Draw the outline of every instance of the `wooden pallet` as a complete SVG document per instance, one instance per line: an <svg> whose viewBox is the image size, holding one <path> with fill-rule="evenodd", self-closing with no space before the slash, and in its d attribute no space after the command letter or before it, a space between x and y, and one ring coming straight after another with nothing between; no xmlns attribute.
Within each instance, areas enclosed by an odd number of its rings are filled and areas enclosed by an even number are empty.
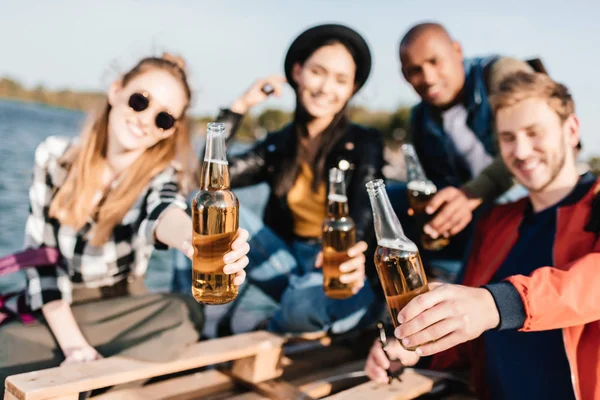
<svg viewBox="0 0 600 400"><path fill-rule="evenodd" d="M261 331L195 343L180 359L164 363L143 362L116 356L84 364L71 365L12 376L5 381L5 400L43 400L47 399L70 400L78 399L80 394L103 388L112 388L92 398L99 400L156 400L160 399L177 400L199 399L214 400L259 400L263 399L306 400L325 398L337 400L373 398L389 400L412 399L430 391L436 381L408 369L402 376L402 382L395 381L390 385L379 385L369 382L362 372L364 365L364 354L358 354L350 348L324 336L284 337ZM171 374L179 375L148 383L149 379ZM217 365L214 369L197 370L201 367Z"/></svg>
<svg viewBox="0 0 600 400"><path fill-rule="evenodd" d="M260 382L278 377L282 371L279 365L284 338L264 331L260 331L201 342L190 347L183 356L173 361L162 363L139 361L117 356L79 365L70 365L11 376L5 382L5 399L35 400L50 399L78 399L79 393L135 381L147 379L229 361L233 361L231 369L231 375L252 383Z"/></svg>

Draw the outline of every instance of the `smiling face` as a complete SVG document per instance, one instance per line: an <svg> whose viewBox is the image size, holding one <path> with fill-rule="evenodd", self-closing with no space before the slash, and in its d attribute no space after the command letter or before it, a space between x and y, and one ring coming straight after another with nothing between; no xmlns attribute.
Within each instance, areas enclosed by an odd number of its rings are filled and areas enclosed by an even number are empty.
<svg viewBox="0 0 600 400"><path fill-rule="evenodd" d="M403 75L407 81L424 101L436 107L442 108L447 107L455 102L461 91L465 81L462 50L459 44L451 40L445 31L437 29L429 29L418 35L400 48L400 56Z"/></svg>
<svg viewBox="0 0 600 400"><path fill-rule="evenodd" d="M181 82L168 71L161 69L152 69L134 77L123 87L120 82L114 83L109 90L108 99L111 106L108 124L108 140L117 145L123 151L144 150L153 146L160 141L173 135L177 128L177 123L169 129L161 129L156 125L164 126L165 113L169 114L177 120L181 118L187 106L188 102L185 90ZM134 108L140 109L142 107L131 107L130 102L132 95L138 97L142 94L149 100L147 108L137 112Z"/></svg>
<svg viewBox="0 0 600 400"><path fill-rule="evenodd" d="M521 184L532 192L545 192L562 186L564 182L570 179L575 170L574 149L579 139L578 129L579 125L574 113L563 122L557 113L549 106L548 102L540 98L533 97L521 101L511 106L502 108L497 111L496 120L500 152L505 163L514 176Z"/></svg>
<svg viewBox="0 0 600 400"><path fill-rule="evenodd" d="M319 118L332 117L340 112L353 95L355 87L356 64L351 54L344 45L338 43L323 46L316 50L302 65L296 64L293 69L293 77L297 85L297 94L301 104L312 117Z"/></svg>

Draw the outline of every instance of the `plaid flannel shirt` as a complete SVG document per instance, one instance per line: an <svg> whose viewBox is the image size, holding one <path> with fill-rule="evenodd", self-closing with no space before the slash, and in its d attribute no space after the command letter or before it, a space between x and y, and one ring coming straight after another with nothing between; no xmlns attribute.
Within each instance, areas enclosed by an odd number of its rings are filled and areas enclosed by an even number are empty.
<svg viewBox="0 0 600 400"><path fill-rule="evenodd" d="M53 195L66 179L67 172L57 161L74 142L71 138L51 136L39 145L35 153L35 164L30 192L30 212L25 229L25 248L58 247L62 259L57 266L30 268L26 269L27 283L24 301L30 310L37 310L50 301L61 299L71 302L73 287L98 287L111 286L130 276L141 276L145 274L151 253L153 248L166 249L165 245L157 241L154 236L155 226L161 214L167 209L174 206L187 210L187 203L180 191L175 167L169 167L154 177L126 214L122 222L116 226L110 239L102 246L92 246L85 235L93 226L93 220L78 231L68 226L63 226L54 218L49 218L49 208Z"/></svg>

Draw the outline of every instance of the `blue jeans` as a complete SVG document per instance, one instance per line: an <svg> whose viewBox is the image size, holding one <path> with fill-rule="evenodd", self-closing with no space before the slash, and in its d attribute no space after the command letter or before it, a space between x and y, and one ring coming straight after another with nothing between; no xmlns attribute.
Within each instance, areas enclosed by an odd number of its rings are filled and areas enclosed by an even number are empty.
<svg viewBox="0 0 600 400"><path fill-rule="evenodd" d="M226 318L230 318L234 324L237 317L258 322L267 321L267 330L280 333L295 333L321 331L329 331L336 334L367 326L375 322L385 310L385 304L379 300L368 283L355 295L348 299L336 300L328 298L323 292L323 276L321 270L314 267L316 256L321 250L321 245L317 242L295 240L291 243L287 243L264 224L260 218L245 208L240 206L240 227L250 231L250 251L248 255L250 262L247 268L247 282L240 287L240 291ZM189 280L184 285L189 288L191 284L190 261L184 257L178 257L175 266L175 282L180 286L182 278Z"/></svg>

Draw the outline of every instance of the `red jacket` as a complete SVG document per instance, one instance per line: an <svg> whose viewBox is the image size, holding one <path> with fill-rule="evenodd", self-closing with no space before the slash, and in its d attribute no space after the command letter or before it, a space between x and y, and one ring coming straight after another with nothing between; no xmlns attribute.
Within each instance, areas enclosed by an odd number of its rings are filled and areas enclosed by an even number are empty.
<svg viewBox="0 0 600 400"><path fill-rule="evenodd" d="M595 184L579 202L558 208L557 228L554 246L554 267L537 268L530 276L516 275L506 279L515 286L523 301L526 317L522 331L536 331L562 329L565 348L571 371L571 378L576 398L581 400L600 399L600 241L597 233L588 232L583 229L590 218L593 198L600 190L600 181L596 180ZM517 202L494 207L486 217L482 219L476 230L470 259L466 271L464 285L476 287L488 284L517 240L518 231L528 199L523 199ZM431 367L436 369L472 366L474 384L480 398L487 398L483 339L477 338L434 356Z"/></svg>

